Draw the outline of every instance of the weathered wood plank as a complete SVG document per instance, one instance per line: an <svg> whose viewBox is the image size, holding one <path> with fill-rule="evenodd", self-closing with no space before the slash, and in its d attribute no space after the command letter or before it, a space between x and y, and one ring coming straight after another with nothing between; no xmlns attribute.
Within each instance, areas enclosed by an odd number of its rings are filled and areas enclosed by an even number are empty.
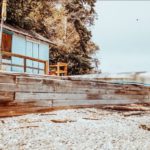
<svg viewBox="0 0 150 150"><path fill-rule="evenodd" d="M15 78L16 80L15 76L7 75L0 74L0 83L15 83Z"/></svg>
<svg viewBox="0 0 150 150"><path fill-rule="evenodd" d="M75 100L82 99L87 99L87 95L85 94L76 94L60 93L28 93L16 92L16 96L15 99L18 100L57 100L55 99L63 100L67 100L71 99Z"/></svg>
<svg viewBox="0 0 150 150"><path fill-rule="evenodd" d="M91 105L105 105L118 104L116 105L125 104L140 103L140 101L138 100L132 100L134 101L126 100L87 100L89 101L81 100L76 101L74 100L69 100L63 101L59 100L55 100L54 102L53 100L53 107L64 106L75 106L88 105L86 106Z"/></svg>
<svg viewBox="0 0 150 150"><path fill-rule="evenodd" d="M9 92L15 92L17 88L17 85L12 83L0 83L0 91L2 91L6 92L4 91Z"/></svg>
<svg viewBox="0 0 150 150"><path fill-rule="evenodd" d="M123 90L115 90L115 94L129 95L148 95L149 93L150 92L146 89L140 90L129 90L131 89L126 90L122 89ZM109 94L109 93L108 92L108 94Z"/></svg>
<svg viewBox="0 0 150 150"><path fill-rule="evenodd" d="M141 101L147 98L145 95L125 95L113 94L115 95L111 94L113 95L109 94L105 94L107 95L102 95L102 98L100 99L111 100L116 99L117 100L121 99L124 100L128 99L129 100L141 100Z"/></svg>
<svg viewBox="0 0 150 150"><path fill-rule="evenodd" d="M16 77L16 83L19 84L30 84L28 85L37 84L35 85L42 84L43 83L43 79L39 78L23 77L22 76L20 77Z"/></svg>
<svg viewBox="0 0 150 150"><path fill-rule="evenodd" d="M79 94L69 93L30 93L16 92L15 96L15 100L71 100L69 99L76 100L94 100L92 99L96 100L100 100L104 99L107 100L111 100L116 99L116 100L120 99L124 100L127 99L131 100L135 99L140 100L144 100L146 98L145 95L119 95L113 94L115 95L111 94L110 95L106 94L98 94L100 93L93 94L87 93L89 94L81 94L77 93Z"/></svg>
<svg viewBox="0 0 150 150"><path fill-rule="evenodd" d="M104 94L108 92L108 90L102 89L95 89L83 88L77 87L79 88L64 86L48 85L50 86L46 85L40 85L40 86L38 85L34 86L36 85L32 85L24 84L26 85L20 84L22 85L18 85L17 84L16 89L15 91L26 92L36 92L43 93L41 92L48 93L73 93L80 94L95 93ZM110 90L109 93L115 93L115 90ZM7 90L7 87L6 88Z"/></svg>
<svg viewBox="0 0 150 150"><path fill-rule="evenodd" d="M1 83L0 86L0 91L4 91L17 92L28 92L45 93L66 93L71 94L69 93L76 94L89 94L93 95L95 94L99 94L104 95L102 94L113 95L113 94L118 95L148 95L149 92L142 90L144 91L136 91L128 90L128 91L111 89L112 90L98 89L94 89L96 88L91 89L87 88L77 88L77 89L73 87L64 87L60 86L56 88L56 87L44 85L36 85L24 84L26 85L20 84L22 85L14 84L7 84Z"/></svg>
<svg viewBox="0 0 150 150"><path fill-rule="evenodd" d="M78 91L79 87L81 92L83 88L84 89L88 90L89 88L90 90L93 89L93 90L96 89L115 90L122 91L120 90L129 91L129 90L136 91L141 91L146 88L130 85L118 85L110 84L98 83L94 84L90 82L86 81L87 82L83 84L79 82L75 83L74 81L68 81L64 80L50 79L50 80L38 78L39 79L34 78L36 79L25 77L26 78L21 77L17 77L16 82L18 86L22 86L23 88L23 85L29 87L33 86L36 87L40 86L40 90L44 89L46 93L47 92L51 92L46 90L49 89L53 88L54 90L60 92L58 91L62 88L66 88L66 90L71 89L77 89ZM33 91L38 92L40 91L35 91L35 90ZM27 87L26 89L28 89Z"/></svg>
<svg viewBox="0 0 150 150"><path fill-rule="evenodd" d="M72 81L68 80L52 79L35 78L34 79L30 77L17 77L17 79L16 80L18 84L33 84L40 85L44 86L42 85L52 86L56 88L57 90L57 86L59 89L61 85L62 87L66 87L70 88L73 87L77 89L78 88L86 88L93 89L91 88L100 89L105 89L109 90L113 89L124 90L136 90L134 91L138 90L140 91L147 88L140 85L124 85L118 84L104 83L96 81L95 82L89 81Z"/></svg>
<svg viewBox="0 0 150 150"><path fill-rule="evenodd" d="M38 100L31 100L33 99L24 100L20 99L22 100L15 100L11 103L8 105L16 106L20 107L18 106L23 106L38 107L52 107L53 101L51 100L42 100L44 99Z"/></svg>
<svg viewBox="0 0 150 150"><path fill-rule="evenodd" d="M46 111L49 111L53 109L49 107L38 107L25 105L23 106L11 106L11 107L9 106L5 107L7 106L3 107L4 106L0 107L0 117L9 117L14 116L23 115L31 113L48 112Z"/></svg>
<svg viewBox="0 0 150 150"><path fill-rule="evenodd" d="M3 102L13 101L14 99L15 94L14 96L15 93L13 92L4 92L0 91L0 103Z"/></svg>

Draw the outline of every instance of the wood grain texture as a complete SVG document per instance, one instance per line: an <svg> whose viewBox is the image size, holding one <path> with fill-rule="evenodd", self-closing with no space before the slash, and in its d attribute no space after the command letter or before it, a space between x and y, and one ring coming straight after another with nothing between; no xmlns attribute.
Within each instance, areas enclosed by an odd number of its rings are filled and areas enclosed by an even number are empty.
<svg viewBox="0 0 150 150"><path fill-rule="evenodd" d="M89 80L65 77L58 77L42 75L37 75L13 73L9 73L5 72L5 73L0 72L0 116L4 116L4 114L18 114L23 113L38 112L42 110L52 109L56 107L73 106L88 106L105 105L120 104L125 105L123 104L146 103L150 103L150 87L144 87L143 85L129 84L116 84L94 80L89 79Z"/></svg>
<svg viewBox="0 0 150 150"><path fill-rule="evenodd" d="M73 106L88 105L86 106L90 105L88 106L95 105L115 105L113 104L117 105L130 104L135 103L139 103L139 100L132 100L134 101L126 100L90 100L86 101L84 100L77 100L79 101L69 100L63 101L59 100L55 100L53 103L53 107L64 106Z"/></svg>
<svg viewBox="0 0 150 150"><path fill-rule="evenodd" d="M0 91L0 104L2 102L6 102L13 101L15 96L15 93L13 92L4 92Z"/></svg>

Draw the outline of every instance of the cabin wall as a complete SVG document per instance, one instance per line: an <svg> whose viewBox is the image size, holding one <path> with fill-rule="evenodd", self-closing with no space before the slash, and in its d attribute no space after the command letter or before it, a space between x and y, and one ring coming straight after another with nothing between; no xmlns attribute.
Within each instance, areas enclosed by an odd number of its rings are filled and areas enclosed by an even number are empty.
<svg viewBox="0 0 150 150"><path fill-rule="evenodd" d="M42 42L41 42L37 40L27 38L24 36L17 34L14 33L12 39L12 53L20 54L23 55L35 58L44 60L49 61L49 44ZM14 57L11 58L13 59L7 60L3 60L3 62L7 63L11 63L17 65L24 65L23 59ZM37 68L44 69L44 64L29 60L27 60L27 65L28 67L32 67ZM20 72L20 73L24 72L23 68L14 66L12 67L8 66L4 68L6 69L4 70L16 72ZM44 71L36 69L33 69L27 68L27 73L40 74L44 74Z"/></svg>

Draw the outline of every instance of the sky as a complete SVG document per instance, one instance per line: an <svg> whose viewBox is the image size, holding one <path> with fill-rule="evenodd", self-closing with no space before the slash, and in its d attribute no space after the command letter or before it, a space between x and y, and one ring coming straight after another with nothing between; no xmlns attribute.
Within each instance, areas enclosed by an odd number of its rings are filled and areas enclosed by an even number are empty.
<svg viewBox="0 0 150 150"><path fill-rule="evenodd" d="M98 20L96 20L95 25L92 29L93 35L93 39L100 48L100 50L97 55L98 59L100 59L101 63L100 68L103 72L110 72L114 73L119 72L131 72L146 71L150 71L150 1L106 1L98 1L96 5L96 9L98 16Z"/></svg>

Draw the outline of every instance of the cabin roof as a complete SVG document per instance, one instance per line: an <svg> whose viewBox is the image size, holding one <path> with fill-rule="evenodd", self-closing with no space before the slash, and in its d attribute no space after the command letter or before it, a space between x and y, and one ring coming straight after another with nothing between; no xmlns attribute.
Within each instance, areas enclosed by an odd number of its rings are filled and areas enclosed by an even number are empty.
<svg viewBox="0 0 150 150"><path fill-rule="evenodd" d="M37 40L39 40L45 42L49 44L56 45L56 44L48 39L37 33L33 31L26 30L19 27L15 27L8 24L4 24L3 27L4 29L14 32L18 34L22 34L21 35L36 39Z"/></svg>

